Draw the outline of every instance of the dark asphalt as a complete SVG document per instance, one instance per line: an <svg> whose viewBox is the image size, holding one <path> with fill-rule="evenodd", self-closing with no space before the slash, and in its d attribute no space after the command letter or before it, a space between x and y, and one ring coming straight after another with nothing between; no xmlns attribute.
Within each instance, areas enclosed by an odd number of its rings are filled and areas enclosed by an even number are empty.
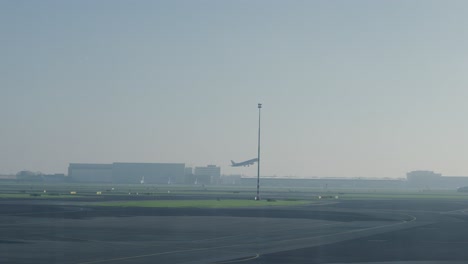
<svg viewBox="0 0 468 264"><path fill-rule="evenodd" d="M360 212L381 211L407 213L417 217L416 222L422 222L422 225L404 229L354 239L331 244L264 254L255 259L242 263L385 263L468 263L468 209L468 205L465 201L415 200L395 200L369 201L348 201L328 206L349 210L356 210Z"/></svg>
<svg viewBox="0 0 468 264"><path fill-rule="evenodd" d="M463 209L468 207L463 201L413 200L345 201L330 204L292 207L244 208L235 209L159 208L114 208L90 206L71 202L22 200L1 200L0 205L0 263L210 263L337 263L401 261L467 261L468 254L468 213Z"/></svg>
<svg viewBox="0 0 468 264"><path fill-rule="evenodd" d="M337 263L407 261L468 261L468 224L465 222L457 222L455 223L439 223L371 236L338 243L329 245L299 249L262 255L257 259L245 263Z"/></svg>

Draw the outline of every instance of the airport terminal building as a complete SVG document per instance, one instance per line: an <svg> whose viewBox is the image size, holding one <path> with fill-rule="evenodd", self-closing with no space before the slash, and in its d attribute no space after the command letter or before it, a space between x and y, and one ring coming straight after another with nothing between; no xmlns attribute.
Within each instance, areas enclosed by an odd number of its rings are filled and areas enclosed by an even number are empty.
<svg viewBox="0 0 468 264"><path fill-rule="evenodd" d="M76 182L101 183L112 183L135 184L143 183L158 184L184 183L185 175L185 163L123 163L101 164L70 163L68 170L68 175L71 181Z"/></svg>

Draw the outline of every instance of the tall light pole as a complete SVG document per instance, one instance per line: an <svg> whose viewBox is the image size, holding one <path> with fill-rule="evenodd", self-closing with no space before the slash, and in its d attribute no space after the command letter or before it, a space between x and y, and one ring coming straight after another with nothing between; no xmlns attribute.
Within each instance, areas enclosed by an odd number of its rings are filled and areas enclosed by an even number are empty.
<svg viewBox="0 0 468 264"><path fill-rule="evenodd" d="M258 148L257 167L257 194L255 198L255 200L260 200L259 190L260 186L260 123L262 103L258 103L258 123L259 121L258 128Z"/></svg>

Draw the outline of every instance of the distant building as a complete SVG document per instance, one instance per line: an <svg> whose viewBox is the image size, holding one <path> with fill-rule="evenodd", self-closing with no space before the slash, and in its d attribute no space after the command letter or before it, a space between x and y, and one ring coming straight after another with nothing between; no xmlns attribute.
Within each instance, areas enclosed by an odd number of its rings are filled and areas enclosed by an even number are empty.
<svg viewBox="0 0 468 264"><path fill-rule="evenodd" d="M46 182L54 182L58 183L61 182L65 182L68 178L64 175L66 174L59 173L55 173L57 174L46 174L42 175L43 181Z"/></svg>
<svg viewBox="0 0 468 264"><path fill-rule="evenodd" d="M83 164L71 163L69 166L68 173L70 180L75 182L106 183L115 183L140 184L144 178L144 183L155 184L161 184L184 183L185 164L181 163L124 163L102 164Z"/></svg>
<svg viewBox="0 0 468 264"><path fill-rule="evenodd" d="M0 180L16 180L17 178L17 176L12 174L2 174L4 175L0 175Z"/></svg>
<svg viewBox="0 0 468 264"><path fill-rule="evenodd" d="M77 182L102 183L112 183L112 164L94 164L74 163L70 163L68 169L68 176L72 181Z"/></svg>
<svg viewBox="0 0 468 264"><path fill-rule="evenodd" d="M152 184L180 184L184 183L185 169L185 164L181 163L113 163L112 170L112 181L115 183L139 183L144 176L145 183Z"/></svg>
<svg viewBox="0 0 468 264"><path fill-rule="evenodd" d="M432 188L436 187L440 185L442 174L438 173L434 173L433 171L419 170L417 171L412 171L407 173L407 179L409 187L426 188Z"/></svg>
<svg viewBox="0 0 468 264"><path fill-rule="evenodd" d="M260 177L260 185L263 186L284 188L305 187L309 188L326 189L393 189L406 188L407 184L407 181L402 179L367 179L345 178L290 178L268 177ZM255 187L257 183L257 178L240 178L240 185Z"/></svg>
<svg viewBox="0 0 468 264"><path fill-rule="evenodd" d="M449 189L455 189L453 188L459 189L457 188L468 186L468 177L464 176L443 176L441 179L440 187L442 188Z"/></svg>
<svg viewBox="0 0 468 264"><path fill-rule="evenodd" d="M221 173L221 168L215 165L209 165L205 167L195 167L194 174L195 179L196 177L196 183L199 184L219 184L220 177Z"/></svg>
<svg viewBox="0 0 468 264"><path fill-rule="evenodd" d="M433 171L419 170L417 171L412 171L407 173L407 179L412 181L419 180L438 180L443 175L440 173L434 173Z"/></svg>
<svg viewBox="0 0 468 264"><path fill-rule="evenodd" d="M407 173L407 178L408 186L412 187L428 189L454 189L459 188L464 186L468 186L468 177L464 176L443 176L439 173L435 173L431 171L414 171Z"/></svg>
<svg viewBox="0 0 468 264"><path fill-rule="evenodd" d="M236 185L240 184L242 176L240 175L221 175L219 183L225 185Z"/></svg>
<svg viewBox="0 0 468 264"><path fill-rule="evenodd" d="M192 185L196 183L196 179L193 173L193 168L191 167L186 167L185 169L185 173L184 178L185 176L184 183L185 184Z"/></svg>
<svg viewBox="0 0 468 264"><path fill-rule="evenodd" d="M25 171L21 171L16 174L16 179L19 181L41 181L43 180L42 175L42 173L38 172Z"/></svg>

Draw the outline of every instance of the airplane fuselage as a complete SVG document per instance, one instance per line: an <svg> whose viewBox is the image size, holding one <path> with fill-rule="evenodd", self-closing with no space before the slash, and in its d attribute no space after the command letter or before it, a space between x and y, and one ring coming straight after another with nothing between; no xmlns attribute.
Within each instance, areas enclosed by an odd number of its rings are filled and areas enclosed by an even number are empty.
<svg viewBox="0 0 468 264"><path fill-rule="evenodd" d="M237 163L231 160L232 165L230 166L235 167L239 167L244 166L244 167L248 166L247 167L254 164L254 163L258 161L258 160L259 159L256 158L252 159L245 161Z"/></svg>

